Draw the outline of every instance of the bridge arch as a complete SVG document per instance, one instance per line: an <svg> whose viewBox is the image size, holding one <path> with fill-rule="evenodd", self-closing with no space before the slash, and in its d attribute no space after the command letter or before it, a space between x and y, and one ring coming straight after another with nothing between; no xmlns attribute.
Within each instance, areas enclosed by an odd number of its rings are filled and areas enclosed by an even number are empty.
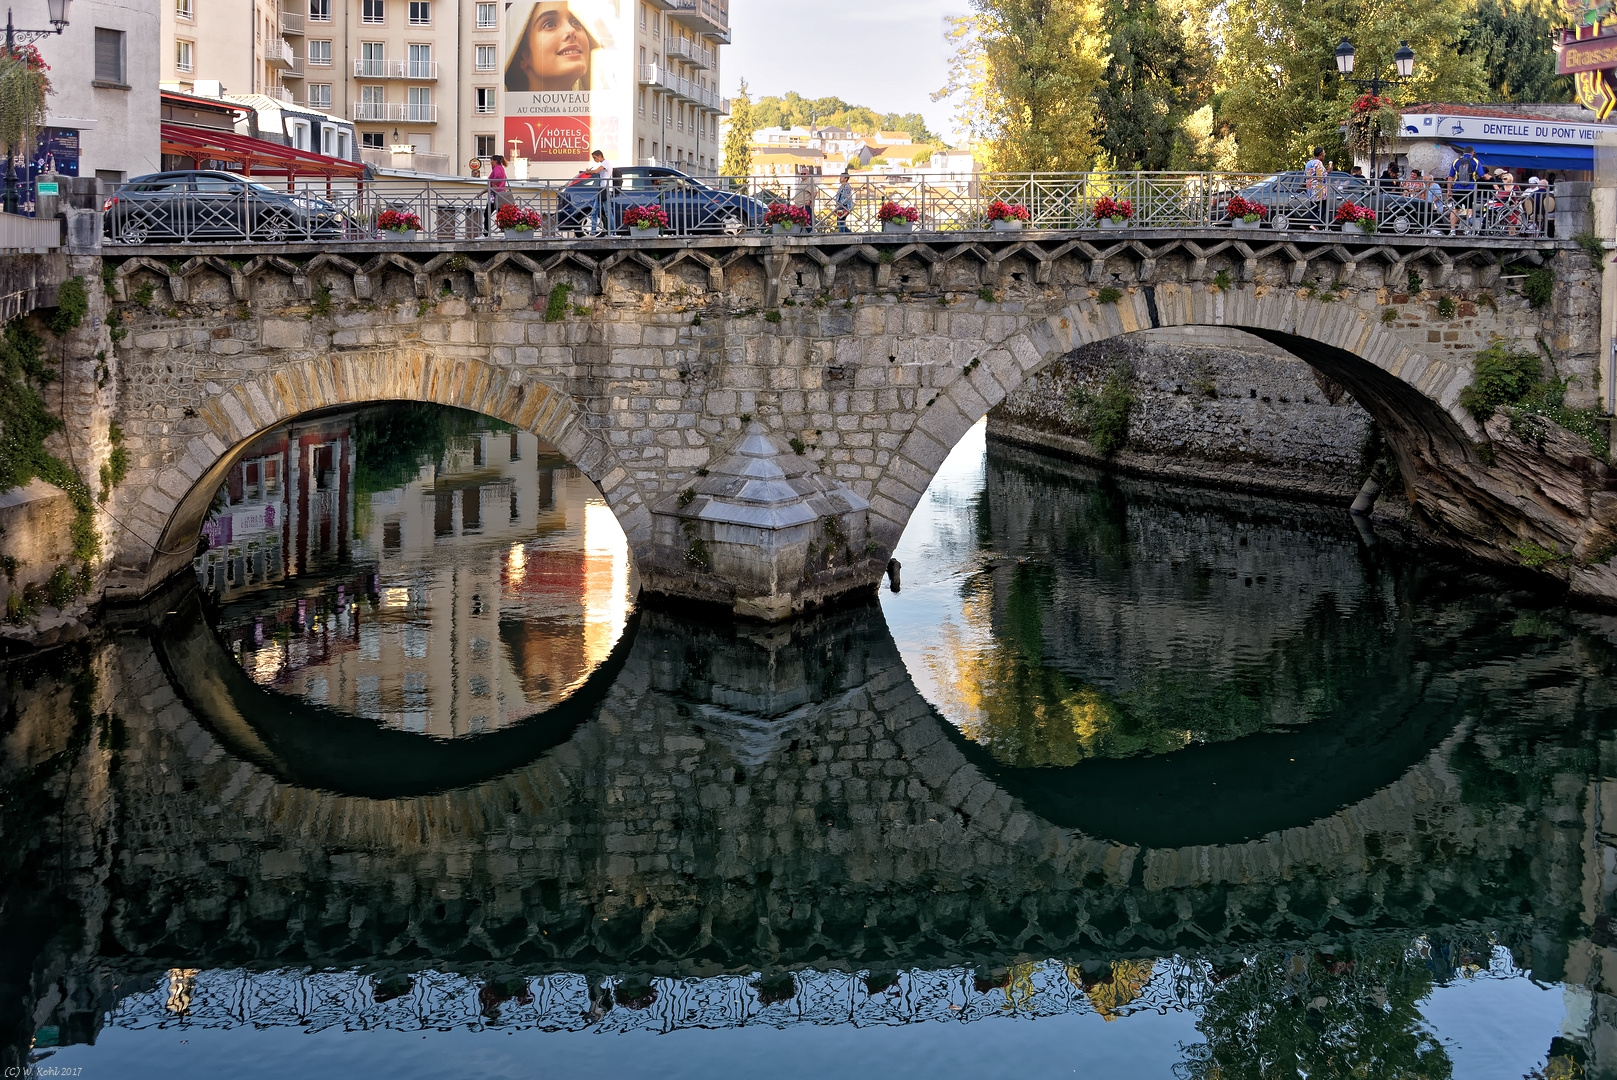
<svg viewBox="0 0 1617 1080"><path fill-rule="evenodd" d="M1098 289L1075 299L1052 314L1020 320L997 335L989 332L979 355L956 369L955 377L918 406L914 425L870 498L875 509L898 528L889 541L893 545L944 459L970 428L1032 376L1080 347L1149 329L1215 327L1241 330L1286 350L1353 394L1375 421L1394 452L1409 491L1429 488L1440 466L1479 462L1472 446L1485 437L1476 422L1459 404L1460 393L1473 379L1468 355L1423 351L1380 322L1380 308L1332 300L1313 290L1248 284L1225 289L1205 283L1160 283L1127 287L1114 302L1101 302Z"/></svg>
<svg viewBox="0 0 1617 1080"><path fill-rule="evenodd" d="M149 586L189 565L214 494L241 453L266 432L301 416L326 410L392 401L436 403L484 414L530 432L554 446L601 490L639 560L650 535L650 517L639 490L624 481L628 474L606 439L590 429L570 396L520 371L463 355L445 355L429 347L345 352L277 365L217 394L196 410L208 431L190 441L186 453L160 471L142 496L141 507L163 522L152 545L151 563L144 575Z"/></svg>

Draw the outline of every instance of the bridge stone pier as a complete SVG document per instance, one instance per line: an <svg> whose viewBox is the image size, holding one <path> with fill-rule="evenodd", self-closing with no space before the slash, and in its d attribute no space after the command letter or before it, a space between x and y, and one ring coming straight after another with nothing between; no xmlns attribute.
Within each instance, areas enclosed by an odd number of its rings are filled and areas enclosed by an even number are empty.
<svg viewBox="0 0 1617 1080"><path fill-rule="evenodd" d="M1432 535L1484 559L1518 563L1511 546L1530 542L1569 556L1546 567L1581 594L1617 600L1617 573L1591 556L1617 548L1617 511L1604 464L1570 434L1526 443L1499 421L1482 428L1457 404L1477 351L1498 335L1549 355L1577 405L1595 401L1599 307L1595 268L1571 241L1277 233L1253 239L1211 228L1200 233L1133 231L1120 238L1032 232L962 240L952 235L445 243L143 248L135 255L107 250L108 319L121 333L100 398L123 429L133 470L111 500L109 596L141 596L190 563L213 492L235 457L258 433L307 412L389 400L431 401L476 410L532 431L558 447L598 485L623 526L646 588L772 620L877 583L911 513L956 440L1030 374L1086 344L1156 326L1233 326L1290 350L1353 394L1374 417L1397 457L1411 514ZM1556 279L1552 302L1533 309L1504 268L1548 266Z"/></svg>

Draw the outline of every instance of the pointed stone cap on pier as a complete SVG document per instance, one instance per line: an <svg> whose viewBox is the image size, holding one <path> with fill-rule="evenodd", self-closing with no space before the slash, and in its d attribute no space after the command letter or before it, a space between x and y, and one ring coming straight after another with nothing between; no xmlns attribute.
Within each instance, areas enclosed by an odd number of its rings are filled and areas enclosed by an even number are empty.
<svg viewBox="0 0 1617 1080"><path fill-rule="evenodd" d="M822 472L813 460L780 445L761 423L752 421L738 444L692 486L696 497L685 507L672 509L678 516L706 521L775 530L807 524L824 517L869 509L869 503L846 485Z"/></svg>

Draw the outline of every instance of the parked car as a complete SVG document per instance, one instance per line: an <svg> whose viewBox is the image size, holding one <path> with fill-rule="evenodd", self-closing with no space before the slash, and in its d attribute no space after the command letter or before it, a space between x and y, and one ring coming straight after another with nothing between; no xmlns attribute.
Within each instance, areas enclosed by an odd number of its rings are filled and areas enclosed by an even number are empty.
<svg viewBox="0 0 1617 1080"><path fill-rule="evenodd" d="M1221 195L1214 202L1215 222L1224 219L1223 206L1234 195L1262 204L1268 211L1269 219L1283 214L1294 224L1306 228L1312 225L1331 225L1336 210L1342 203L1350 201L1375 210L1380 227L1397 231L1420 232L1432 227L1438 215L1438 209L1424 200L1373 186L1370 180L1339 171L1327 173L1327 196L1317 201L1308 193L1301 170L1276 173L1247 187ZM1400 219L1405 223L1399 231Z"/></svg>
<svg viewBox="0 0 1617 1080"><path fill-rule="evenodd" d="M670 231L680 233L731 233L762 226L766 204L745 194L714 188L672 168L651 166L615 168L609 183L594 175L582 175L561 190L558 227L594 233L622 231L623 212L634 205L660 205L668 215Z"/></svg>
<svg viewBox="0 0 1617 1080"><path fill-rule="evenodd" d="M134 244L168 240L219 239L274 241L336 238L344 235L349 223L345 214L328 201L303 192L278 191L231 172L186 170L144 175L118 187L104 203L107 234L115 243Z"/></svg>

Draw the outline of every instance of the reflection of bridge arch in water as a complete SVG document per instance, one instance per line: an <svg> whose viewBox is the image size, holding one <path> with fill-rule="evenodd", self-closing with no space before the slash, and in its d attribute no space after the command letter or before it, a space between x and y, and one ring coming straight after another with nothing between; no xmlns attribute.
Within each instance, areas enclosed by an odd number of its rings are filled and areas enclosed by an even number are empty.
<svg viewBox="0 0 1617 1080"><path fill-rule="evenodd" d="M1456 883L1507 880L1502 863L1543 854L1524 825L1504 821L1481 833L1440 748L1415 753L1390 783L1366 790L1319 820L1297 820L1244 843L1142 846L1097 838L1040 818L969 759L914 688L879 617L856 610L755 639L646 614L613 684L568 741L532 763L471 787L397 801L348 797L286 785L252 764L223 755L156 669L127 653L128 693L153 702L159 723L136 738L123 772L126 848L157 853L157 864L214 866L188 884L132 867L119 939L134 956L189 965L263 961L268 942L288 943L285 918L302 912L301 952L318 964L409 949L457 967L463 957L551 969L594 961L625 969L717 972L830 957L856 965L873 957L934 964L985 961L1015 953L1110 956L1187 947L1221 949L1257 935L1300 940L1321 932L1490 920L1550 901ZM181 772L195 799L161 795L170 783L147 765L161 758ZM224 914L234 908L263 914L231 926ZM194 942L168 928L189 925Z"/></svg>

